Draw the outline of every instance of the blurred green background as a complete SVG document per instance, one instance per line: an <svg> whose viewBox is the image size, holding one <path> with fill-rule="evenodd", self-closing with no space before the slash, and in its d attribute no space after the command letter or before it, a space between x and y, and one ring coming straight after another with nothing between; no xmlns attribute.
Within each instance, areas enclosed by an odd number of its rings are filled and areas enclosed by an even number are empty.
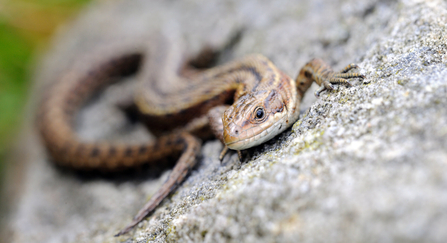
<svg viewBox="0 0 447 243"><path fill-rule="evenodd" d="M30 80L33 63L39 59L35 57L47 48L48 42L55 30L64 23L73 19L81 8L86 4L93 0L0 0L0 182L5 172L5 158L9 149L14 141L21 124L23 113L23 109L26 103L30 85Z"/></svg>

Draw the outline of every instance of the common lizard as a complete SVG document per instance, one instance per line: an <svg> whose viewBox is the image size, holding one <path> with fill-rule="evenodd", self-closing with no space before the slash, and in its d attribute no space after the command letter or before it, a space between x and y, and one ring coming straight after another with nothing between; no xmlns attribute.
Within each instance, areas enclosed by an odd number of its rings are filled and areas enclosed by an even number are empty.
<svg viewBox="0 0 447 243"><path fill-rule="evenodd" d="M296 79L292 79L262 55L250 55L223 65L201 71L181 72L182 63L168 64L169 55L161 49L149 51L131 46L111 51L107 55L92 53L94 62L81 60L75 64L48 90L41 102L38 118L39 129L43 141L50 155L57 164L79 170L101 170L114 171L156 161L174 153L181 154L168 179L137 214L131 223L116 235L120 235L128 232L156 208L164 198L180 184L197 161L201 146L197 131L209 127L212 132L225 146L221 158L228 149L239 151L259 145L279 134L289 127L298 119L300 102L304 94L314 81L321 86L314 95L318 96L323 90L333 90L333 84L351 85L346 79L353 78L366 78L358 73L347 73L358 66L351 64L339 72L335 72L320 59L313 59L301 69ZM142 144L127 144L110 141L89 142L83 141L77 136L73 128L73 119L79 109L94 93L108 85L116 77L136 72L138 70L141 84L135 93L135 103L149 125L156 130L169 128L173 130L161 134L155 142ZM182 88L168 90L159 88L162 81L172 85L183 84Z"/></svg>

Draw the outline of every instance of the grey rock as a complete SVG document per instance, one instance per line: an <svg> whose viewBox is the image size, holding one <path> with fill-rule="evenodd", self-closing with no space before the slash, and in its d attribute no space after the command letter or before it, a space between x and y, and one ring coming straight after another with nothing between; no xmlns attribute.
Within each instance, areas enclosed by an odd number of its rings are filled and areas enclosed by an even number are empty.
<svg viewBox="0 0 447 243"><path fill-rule="evenodd" d="M415 0L385 1L342 0L298 1L287 0L273 1L207 1L203 0L175 1L140 1L122 1L92 5L83 15L55 39L54 46L44 59L35 75L37 93L47 83L52 82L78 58L112 41L149 38L158 32L179 30L189 52L195 54L203 45L222 46L239 30L242 34L240 41L222 55L221 62L250 53L263 53L289 75L294 76L311 57L321 57L338 69L352 62L357 62L368 79L352 81L353 87L337 87L334 91L323 93L318 100L313 96L314 86L305 97L300 118L289 131L260 147L249 150L246 161L239 162L236 155L227 156L221 165L217 158L222 145L215 140L204 144L201 161L175 193L163 201L162 205L130 234L117 239L112 236L130 221L134 214L166 179L169 172L155 172L124 179L87 178L55 167L48 161L34 131L22 136L22 150L28 154L19 197L8 219L11 242L300 242L443 242L447 237L447 63L447 7L445 1L419 1ZM80 134L87 139L110 138L126 136L130 139L150 139L142 127L129 127L121 113L114 107L117 97L128 95L129 91L119 94L112 89L125 90L116 86L108 89L82 112L77 125Z"/></svg>

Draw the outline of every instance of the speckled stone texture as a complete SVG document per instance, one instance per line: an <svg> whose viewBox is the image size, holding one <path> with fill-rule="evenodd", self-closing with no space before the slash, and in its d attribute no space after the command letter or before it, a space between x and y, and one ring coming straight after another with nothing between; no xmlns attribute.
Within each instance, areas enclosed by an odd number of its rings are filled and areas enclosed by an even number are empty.
<svg viewBox="0 0 447 243"><path fill-rule="evenodd" d="M305 63L313 57L320 57L339 69L352 62L357 62L368 79L352 81L353 87L338 87L333 91L323 93L318 100L312 94L316 86L306 95L300 118L291 129L266 144L250 150L241 164L234 153L220 163L217 158L222 146L217 140L204 143L200 163L177 191L162 203L155 213L127 235L115 239L112 235L129 222L135 213L166 179L170 171L142 172L136 176L112 177L86 177L54 167L46 157L35 133L26 129L21 141L26 160L17 198L8 220L10 242L417 242L444 242L447 237L447 25L447 7L444 1L403 0L399 1L334 0L222 1L200 0L178 1L149 1L137 0L98 4L91 7L55 39L53 47L40 64L35 76L37 89L52 81L83 53L90 52L107 43L124 39L147 38L159 32L177 31L184 42L184 47L192 53L197 52L203 45L222 46L237 32L241 33L240 39L223 53L220 62L252 53L261 53L268 57L282 70L294 77ZM129 126L123 114L114 105L120 97L128 95L135 80L131 79L128 83L111 86L82 112L77 125L81 135L87 139L125 136L129 139L149 139L141 126Z"/></svg>

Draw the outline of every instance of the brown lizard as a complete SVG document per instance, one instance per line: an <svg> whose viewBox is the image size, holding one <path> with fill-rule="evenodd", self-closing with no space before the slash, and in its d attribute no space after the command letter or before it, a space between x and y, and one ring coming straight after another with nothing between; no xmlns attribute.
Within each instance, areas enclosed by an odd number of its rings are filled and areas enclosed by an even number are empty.
<svg viewBox="0 0 447 243"><path fill-rule="evenodd" d="M38 118L40 134L49 153L56 163L63 166L83 170L107 170L114 171L156 161L174 153L182 153L168 179L150 200L137 214L133 221L116 235L125 234L155 209L165 197L177 187L195 164L201 147L201 142L197 137L198 131L208 126L216 137L226 145L222 157L228 149L239 151L256 146L272 138L289 127L298 119L300 102L304 94L314 81L322 87L314 94L318 96L323 90L333 90L333 84L351 85L346 79L353 78L365 78L360 73L347 73L358 66L350 64L340 72L335 72L320 59L313 59L304 66L294 81L262 55L251 55L223 65L187 74L178 71L183 63L169 64L169 55L161 48L146 55L147 51L130 46L119 50L113 50L106 55L92 54L94 61L81 60L62 76L63 77L48 90L41 103ZM144 144L126 144L110 141L86 142L78 138L72 126L74 116L87 99L99 90L109 84L116 77L138 71L141 84L135 95L135 103L151 128L175 128L159 136L155 142ZM168 83L169 90L161 88L161 83ZM232 102L231 106L225 105Z"/></svg>

